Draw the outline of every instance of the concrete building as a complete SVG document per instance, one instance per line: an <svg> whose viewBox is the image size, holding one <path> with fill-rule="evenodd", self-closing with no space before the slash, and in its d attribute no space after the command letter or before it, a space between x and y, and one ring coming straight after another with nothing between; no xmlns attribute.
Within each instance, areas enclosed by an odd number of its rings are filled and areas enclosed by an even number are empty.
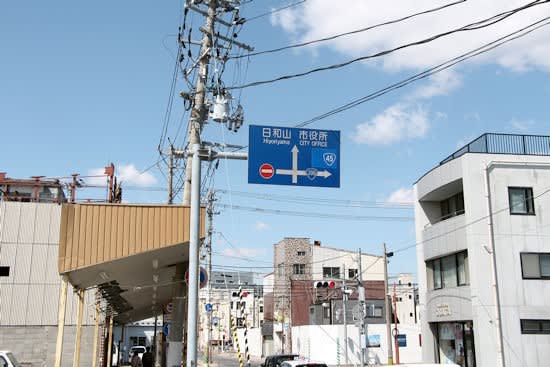
<svg viewBox="0 0 550 367"><path fill-rule="evenodd" d="M550 209L550 137L495 134L484 134L445 159L440 164L420 178L414 185L419 291L424 361L454 362L466 367L520 366L531 367L547 365L550 358L550 265L550 215L545 212Z"/></svg>
<svg viewBox="0 0 550 367"><path fill-rule="evenodd" d="M405 324L414 324L418 323L418 298L419 300L418 291L418 286L413 281L413 275L409 273L405 274L399 274L395 282L390 282L388 293L395 297L397 316L398 323ZM393 308L393 302L392 304L392 310Z"/></svg>
<svg viewBox="0 0 550 367"><path fill-rule="evenodd" d="M310 242L310 238L285 238L274 246L273 307L273 351L291 351L291 327L313 324L328 324L343 323L342 289L344 285L351 291L346 312L346 318L350 323L354 323L354 311L357 307L358 252L322 246L320 241ZM382 257L362 253L361 262L363 284L366 290L367 310L372 310L372 315L366 320L370 323L383 323L385 315L384 305L384 270ZM334 288L315 286L317 281L334 282ZM269 300L265 299L266 306Z"/></svg>
<svg viewBox="0 0 550 367"><path fill-rule="evenodd" d="M0 344L3 349L11 350L21 363L29 363L33 366L53 366L54 362L58 319L58 305L61 283L57 268L61 211L61 205L52 202L65 200L57 182L51 186L46 182L42 182L37 190L25 182L21 187L12 180L9 191L5 185L0 203L0 264L4 276L0 277ZM81 366L92 366L92 349L95 320L95 292L87 292L84 307L81 356ZM76 328L78 301L74 288L70 285L68 291L64 347L65 354L72 357L75 345L74 338ZM72 358L64 358L63 367L72 365ZM40 194L40 201L30 202L35 192Z"/></svg>

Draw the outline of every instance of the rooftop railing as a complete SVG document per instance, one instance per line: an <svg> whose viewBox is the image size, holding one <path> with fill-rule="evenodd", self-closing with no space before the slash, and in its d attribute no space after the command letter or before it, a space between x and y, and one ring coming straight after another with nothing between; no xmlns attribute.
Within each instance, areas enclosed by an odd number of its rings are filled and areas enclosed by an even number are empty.
<svg viewBox="0 0 550 367"><path fill-rule="evenodd" d="M526 135L507 134L485 133L458 150L440 162L440 166L467 153L511 154L522 155L527 155L550 156L550 136Z"/></svg>

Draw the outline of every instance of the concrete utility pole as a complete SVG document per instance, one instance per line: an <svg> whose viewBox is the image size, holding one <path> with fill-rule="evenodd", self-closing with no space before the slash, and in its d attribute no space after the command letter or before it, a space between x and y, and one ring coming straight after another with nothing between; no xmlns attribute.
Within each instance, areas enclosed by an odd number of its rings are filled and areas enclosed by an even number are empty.
<svg viewBox="0 0 550 367"><path fill-rule="evenodd" d="M363 285L362 276L362 258L361 249L358 249L358 257L357 261L358 271L358 297L360 305L361 313L360 343L361 353L361 367L365 367L365 358L367 343L367 334L368 326L365 320L367 315L366 310L366 304L365 289Z"/></svg>
<svg viewBox="0 0 550 367"><path fill-rule="evenodd" d="M342 284L342 294L343 310L343 314L344 336L344 344L345 360L345 364L348 365L349 364L348 349L348 345L347 322L347 314L346 309L347 295L347 291L345 279L345 264L343 264L342 269L343 269Z"/></svg>
<svg viewBox="0 0 550 367"><path fill-rule="evenodd" d="M207 208L208 222L208 229L207 233L208 237L207 247L208 265L208 272L207 295L207 304L211 304L211 291L212 269L212 265L211 261L212 255L212 248L213 226L213 217L215 213L214 210L214 203L216 200L214 191L210 190L208 193L208 204ZM207 349L207 358L209 365L211 362L211 350L212 328L212 311L208 313L208 326Z"/></svg>
<svg viewBox="0 0 550 367"><path fill-rule="evenodd" d="M170 148L168 174L168 204L173 204L173 187L174 165L174 148L172 144L171 143Z"/></svg>
<svg viewBox="0 0 550 367"><path fill-rule="evenodd" d="M391 327L391 323L390 306L388 296L388 279L387 262L388 255L385 242L383 245L384 277L384 293L386 320L387 345L388 352L387 365L393 365L393 351L392 346ZM393 256L392 252L389 257Z"/></svg>
<svg viewBox="0 0 550 367"><path fill-rule="evenodd" d="M208 110L206 102L208 71L210 56L210 52L213 44L212 39L214 32L214 26L216 19L216 11L218 4L218 0L210 0L208 6L207 14L199 56L199 70L194 99L190 119L188 134L188 143L190 147L201 143L200 135L204 124L206 123ZM193 161L193 156L187 156L183 195L183 205L190 205L191 195L191 181Z"/></svg>

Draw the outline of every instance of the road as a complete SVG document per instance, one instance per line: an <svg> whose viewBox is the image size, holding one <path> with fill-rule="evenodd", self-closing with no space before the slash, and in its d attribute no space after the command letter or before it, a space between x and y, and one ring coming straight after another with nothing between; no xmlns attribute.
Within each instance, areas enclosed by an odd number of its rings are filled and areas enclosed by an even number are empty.
<svg viewBox="0 0 550 367"><path fill-rule="evenodd" d="M212 352L212 363L210 363L210 367L239 367L239 363L236 352L226 352L222 353L218 352ZM250 367L259 367L261 363L261 359L257 358L251 357L250 362ZM199 367L206 367L206 363L205 364L204 360L199 361Z"/></svg>

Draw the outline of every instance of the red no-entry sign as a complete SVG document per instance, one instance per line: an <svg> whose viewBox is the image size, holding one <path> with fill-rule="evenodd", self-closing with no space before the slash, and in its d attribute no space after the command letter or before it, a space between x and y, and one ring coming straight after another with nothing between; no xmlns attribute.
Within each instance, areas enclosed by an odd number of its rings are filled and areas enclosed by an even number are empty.
<svg viewBox="0 0 550 367"><path fill-rule="evenodd" d="M274 169L272 165L267 163L265 163L261 165L259 171L261 177L265 179L269 179L273 177L274 173Z"/></svg>

